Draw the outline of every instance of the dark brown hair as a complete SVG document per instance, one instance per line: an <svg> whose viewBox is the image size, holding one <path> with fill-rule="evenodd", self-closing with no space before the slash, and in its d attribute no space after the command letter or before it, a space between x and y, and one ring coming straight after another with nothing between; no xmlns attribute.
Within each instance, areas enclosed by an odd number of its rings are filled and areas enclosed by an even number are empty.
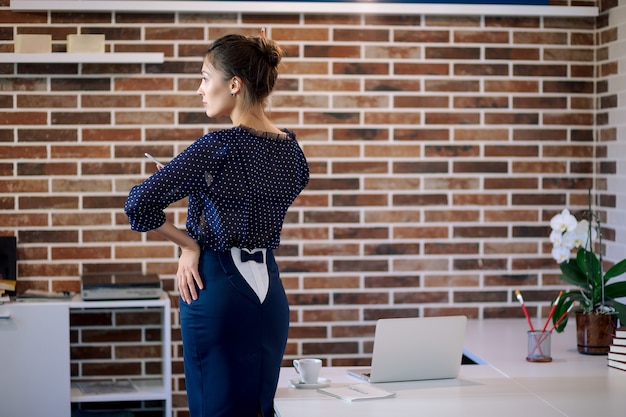
<svg viewBox="0 0 626 417"><path fill-rule="evenodd" d="M250 37L232 34L224 36L214 41L205 55L205 59L214 67L225 74L227 80L237 75L243 82L244 102L249 106L259 103L264 103L267 98L273 90L278 76L278 66L285 52L273 41L262 37Z"/></svg>

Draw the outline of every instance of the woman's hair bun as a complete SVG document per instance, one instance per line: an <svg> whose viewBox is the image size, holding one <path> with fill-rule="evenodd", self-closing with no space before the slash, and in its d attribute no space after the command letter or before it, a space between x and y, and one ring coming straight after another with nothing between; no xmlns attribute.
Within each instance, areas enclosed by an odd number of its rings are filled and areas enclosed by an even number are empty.
<svg viewBox="0 0 626 417"><path fill-rule="evenodd" d="M263 37L252 38L257 41L257 46L269 65L276 67L280 64L281 60L284 55L284 51L273 41Z"/></svg>

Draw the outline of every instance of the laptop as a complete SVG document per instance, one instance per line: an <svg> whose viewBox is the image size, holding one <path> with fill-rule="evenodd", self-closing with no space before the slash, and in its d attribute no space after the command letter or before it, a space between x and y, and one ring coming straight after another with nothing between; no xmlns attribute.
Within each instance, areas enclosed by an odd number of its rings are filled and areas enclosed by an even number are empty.
<svg viewBox="0 0 626 417"><path fill-rule="evenodd" d="M375 333L371 368L348 370L348 374L363 380L374 383L385 382L456 378L460 371L467 320L466 316L442 316L440 317L405 318L381 319L377 321Z"/></svg>

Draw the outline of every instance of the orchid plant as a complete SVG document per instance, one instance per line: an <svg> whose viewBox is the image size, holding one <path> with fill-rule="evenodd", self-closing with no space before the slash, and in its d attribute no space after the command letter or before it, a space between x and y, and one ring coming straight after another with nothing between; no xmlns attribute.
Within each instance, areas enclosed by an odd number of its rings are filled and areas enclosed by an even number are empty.
<svg viewBox="0 0 626 417"><path fill-rule="evenodd" d="M595 240L599 239L598 245L601 249L600 220L590 208L586 217L579 221L567 208L554 216L550 222L551 229L550 240L553 244L552 256L560 265L561 279L567 283L578 287L579 289L563 293L556 301L556 306L553 317L553 324L570 309L573 303L578 303L577 308L588 314L595 313L614 314L626 320L626 305L616 300L626 296L626 281L617 281L613 279L626 273L626 259L615 264L604 273L601 251L597 257L593 250ZM558 332L562 332L568 322L566 318L554 328ZM572 250L576 251L575 257L571 257Z"/></svg>

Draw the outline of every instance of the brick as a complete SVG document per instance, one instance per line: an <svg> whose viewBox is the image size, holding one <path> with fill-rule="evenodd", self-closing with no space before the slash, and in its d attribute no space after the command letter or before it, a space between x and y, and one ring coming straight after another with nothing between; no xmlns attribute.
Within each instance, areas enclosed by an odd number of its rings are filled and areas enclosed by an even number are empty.
<svg viewBox="0 0 626 417"><path fill-rule="evenodd" d="M424 147L424 152L427 157L449 157L453 158L458 157L477 157L480 153L480 149L476 146L468 145L458 146L454 145L440 146L429 146Z"/></svg>
<svg viewBox="0 0 626 417"><path fill-rule="evenodd" d="M479 96L463 96L459 97L454 97L454 107L462 109L480 108L493 109L503 109L509 107L509 100L507 97L499 96L487 96L483 97Z"/></svg>
<svg viewBox="0 0 626 417"><path fill-rule="evenodd" d="M485 190L494 190L517 189L537 189L538 182L536 178L485 178Z"/></svg>
<svg viewBox="0 0 626 417"><path fill-rule="evenodd" d="M551 77L565 77L567 73L567 65L560 65L556 64L552 65L542 64L515 64L513 67L513 76Z"/></svg>
<svg viewBox="0 0 626 417"><path fill-rule="evenodd" d="M382 276L366 277L365 282L365 288L414 288L421 287L420 282L421 280L419 276L407 276L399 275L397 276L393 275L391 276Z"/></svg>
<svg viewBox="0 0 626 417"><path fill-rule="evenodd" d="M351 95L349 96L333 96L331 105L334 108L388 108L390 101L388 97L380 96L373 96ZM318 106L310 106L313 107L320 107Z"/></svg>
<svg viewBox="0 0 626 417"><path fill-rule="evenodd" d="M472 292L454 291L454 302L464 303L481 302L504 302L507 300L507 296L506 292L500 291L490 291Z"/></svg>
<svg viewBox="0 0 626 417"><path fill-rule="evenodd" d="M47 175L53 176L54 175L76 175L78 171L77 164L73 163L18 163L17 170L18 175L28 176Z"/></svg>
<svg viewBox="0 0 626 417"><path fill-rule="evenodd" d="M393 73L397 75L448 75L450 72L450 68L448 64L430 63L408 63L400 62L393 64ZM405 82L389 80L386 84L393 86L392 88L396 88L400 90L405 90L402 86ZM408 91L419 91L419 82L415 81L416 87ZM366 80L367 86L373 81ZM366 90L376 90L368 86ZM394 86L398 84L398 88Z"/></svg>
<svg viewBox="0 0 626 417"><path fill-rule="evenodd" d="M47 123L47 114L44 112L34 112L20 111L18 112L3 112L0 118L0 125L43 125Z"/></svg>
<svg viewBox="0 0 626 417"><path fill-rule="evenodd" d="M426 46L425 49L425 57L428 59L439 59L462 60L460 59L469 60L475 60L480 59L480 48L466 47L468 48L452 47L430 47Z"/></svg>
<svg viewBox="0 0 626 417"><path fill-rule="evenodd" d="M424 180L424 190L457 190L480 189L480 181L475 178L428 178Z"/></svg>
<svg viewBox="0 0 626 417"><path fill-rule="evenodd" d="M441 124L448 125L446 124L457 125L478 124L480 121L480 114L471 112L466 113L458 112L427 112L424 118L426 124Z"/></svg>
<svg viewBox="0 0 626 417"><path fill-rule="evenodd" d="M490 92L539 92L539 83L535 81L519 80L502 81L490 80L485 80L485 91Z"/></svg>
<svg viewBox="0 0 626 417"><path fill-rule="evenodd" d="M332 32L333 40L336 42L342 42L346 41L355 42L385 42L390 40L390 34L389 30L383 29L366 29L368 30L360 29L357 30L353 29L334 29Z"/></svg>
<svg viewBox="0 0 626 417"><path fill-rule="evenodd" d="M360 47L356 45L339 45L334 43L331 45L326 44L316 45L304 45L304 57L321 58L323 57L328 58L359 58L361 54ZM373 56L373 58L378 58L378 56Z"/></svg>
<svg viewBox="0 0 626 417"><path fill-rule="evenodd" d="M453 236L459 238L506 238L508 235L508 231L506 227L492 226L494 227L486 227L460 226L454 228L453 232Z"/></svg>
<svg viewBox="0 0 626 417"><path fill-rule="evenodd" d="M334 309L332 310L307 310L303 311L303 322L325 322L348 321L359 321L359 311L356 309Z"/></svg>
<svg viewBox="0 0 626 417"><path fill-rule="evenodd" d="M354 354L359 352L357 342L338 342L322 343L324 342L308 343L302 343L302 355L318 356L320 354L330 355L339 354Z"/></svg>
<svg viewBox="0 0 626 417"><path fill-rule="evenodd" d="M514 60L512 61L521 60L538 60L540 57L540 50L536 48L504 48L487 47L485 50L485 59L502 60Z"/></svg>
<svg viewBox="0 0 626 417"><path fill-rule="evenodd" d="M548 81L544 82L544 92L553 93L562 93L566 91L570 94L574 93L589 94L593 93L593 83L586 81Z"/></svg>
<svg viewBox="0 0 626 417"><path fill-rule="evenodd" d="M421 124L421 116L417 113L412 113L408 112L404 113L386 112L379 111L381 112L368 112L364 115L364 119L367 124L389 124L393 125L404 124Z"/></svg>
<svg viewBox="0 0 626 417"><path fill-rule="evenodd" d="M424 128L416 129L406 128L408 129L400 128L396 128L394 131L394 140L403 141L447 141L450 137L450 131L446 128Z"/></svg>
<svg viewBox="0 0 626 417"><path fill-rule="evenodd" d="M91 247L55 247L51 249L51 259L54 260L81 259L107 259L111 257L111 248L102 246L95 246Z"/></svg>
<svg viewBox="0 0 626 417"><path fill-rule="evenodd" d="M444 271L449 269L449 262L447 258L443 259L438 257L436 258L410 259L406 258L398 258L393 261L393 271L402 272L412 272L418 270Z"/></svg>
<svg viewBox="0 0 626 417"><path fill-rule="evenodd" d="M450 303L449 295L447 291L422 291L420 292L398 292L394 293L394 303L399 305L404 304L419 304L442 303Z"/></svg>
<svg viewBox="0 0 626 417"><path fill-rule="evenodd" d="M543 59L547 61L584 61L589 62L593 61L594 55L593 49L560 48L544 48L543 55Z"/></svg>
<svg viewBox="0 0 626 417"><path fill-rule="evenodd" d="M366 25L380 25L387 26L391 25L398 26L417 26L421 25L421 16L417 15L407 14L402 14L398 15L392 14L389 15L385 14L366 14L364 17L364 21Z"/></svg>
<svg viewBox="0 0 626 417"><path fill-rule="evenodd" d="M455 206L471 205L488 206L498 205L499 206L503 206L507 204L507 196L504 194L491 193L491 194L486 193L484 194L472 194L469 193L465 194L458 194L454 195L452 201Z"/></svg>
<svg viewBox="0 0 626 417"><path fill-rule="evenodd" d="M594 122L593 114L583 113L573 113L568 113L544 114L543 120L546 125L586 125L591 126Z"/></svg>
<svg viewBox="0 0 626 417"><path fill-rule="evenodd" d="M366 243L364 246L363 251L365 255L418 255L421 251L419 245L414 243L401 243L369 244Z"/></svg>
<svg viewBox="0 0 626 417"><path fill-rule="evenodd" d="M445 162L395 162L393 165L393 172L397 174L402 173L448 173L448 164Z"/></svg>
<svg viewBox="0 0 626 417"><path fill-rule="evenodd" d="M425 91L453 92L464 92L479 91L480 89L479 83L477 81L469 80L426 80L425 85Z"/></svg>
<svg viewBox="0 0 626 417"><path fill-rule="evenodd" d="M20 231L18 234L19 241L24 244L41 243L49 242L50 243L78 243L78 231L49 230L33 230L31 231Z"/></svg>
<svg viewBox="0 0 626 417"><path fill-rule="evenodd" d="M364 152L365 157L391 158L404 157L420 157L422 147L418 145L411 145L397 144L389 145L376 144L374 145L366 145Z"/></svg>
<svg viewBox="0 0 626 417"><path fill-rule="evenodd" d="M111 114L108 112L86 112L51 112L51 122L53 125L72 124L76 125L101 124L109 124L111 121Z"/></svg>
<svg viewBox="0 0 626 417"><path fill-rule="evenodd" d="M481 128L466 128L464 127L455 129L454 136L454 140L463 141L498 141L507 140L509 135L508 130L504 129L491 128L487 129Z"/></svg>
<svg viewBox="0 0 626 417"><path fill-rule="evenodd" d="M484 155L488 157L511 157L515 156L522 157L535 157L539 156L539 148L536 146L527 146L503 145L499 146L486 146L484 150Z"/></svg>
<svg viewBox="0 0 626 417"><path fill-rule="evenodd" d="M376 206L385 207L388 201L387 196L382 194L377 195L342 195L333 197L332 204L335 207L349 207Z"/></svg>
<svg viewBox="0 0 626 417"><path fill-rule="evenodd" d="M332 264L332 272L359 272L367 271L376 272L387 271L388 269L387 260L335 260Z"/></svg>
<svg viewBox="0 0 626 417"><path fill-rule="evenodd" d="M302 81L302 87L303 91L312 91L316 92L325 91L359 91L360 88L358 80L344 79L325 79L307 78ZM276 97L280 95L276 94L273 96Z"/></svg>
<svg viewBox="0 0 626 417"><path fill-rule="evenodd" d="M394 206L414 206L443 205L448 205L449 201L448 196L444 194L406 194L404 195L395 195L393 198L393 202Z"/></svg>
<svg viewBox="0 0 626 417"><path fill-rule="evenodd" d="M390 68L388 63L368 62L338 62L332 64L332 74L351 75L390 75Z"/></svg>
<svg viewBox="0 0 626 417"><path fill-rule="evenodd" d="M553 109L557 109L559 108L563 109L567 108L567 99L563 97L515 97L513 100L513 108L531 109L532 108Z"/></svg>
<svg viewBox="0 0 626 417"><path fill-rule="evenodd" d="M476 16L445 15L428 15L424 17L424 21L426 26L440 26L444 27L448 26L459 27L472 27L480 25L481 18Z"/></svg>
<svg viewBox="0 0 626 417"><path fill-rule="evenodd" d="M81 106L84 107L90 108L94 107L99 108L140 107L141 105L141 95L114 95L114 96L98 94L86 94L81 96Z"/></svg>
<svg viewBox="0 0 626 417"><path fill-rule="evenodd" d="M410 107L415 108L429 108L438 107L447 108L449 105L449 97L441 95L443 96L398 96L394 98L393 105L396 108Z"/></svg>
<svg viewBox="0 0 626 417"><path fill-rule="evenodd" d="M424 287L478 287L480 284L480 277L477 275L455 273L453 274L441 274L439 275L429 274L424 277Z"/></svg>
<svg viewBox="0 0 626 417"><path fill-rule="evenodd" d="M82 367L82 375L87 376L108 376L141 375L141 368L142 370L141 362L133 362L135 363L123 362L118 363L112 362L107 362L105 363L85 363Z"/></svg>
<svg viewBox="0 0 626 417"><path fill-rule="evenodd" d="M485 16L485 27L498 27L521 28L539 28L542 20L538 17L512 16L499 17L489 16Z"/></svg>
<svg viewBox="0 0 626 417"><path fill-rule="evenodd" d="M312 13L310 14L306 14L303 16L305 24L310 25L316 25L320 24L325 25L351 25L360 24L360 16L356 15L348 15L327 13L319 14ZM373 24L376 24L376 17L378 16L373 16L373 19L369 21Z"/></svg>
<svg viewBox="0 0 626 417"><path fill-rule="evenodd" d="M531 44L566 45L568 41L567 33L555 32L539 32L521 31L517 31L513 33L513 43L518 44Z"/></svg>
<svg viewBox="0 0 626 417"><path fill-rule="evenodd" d="M307 124L352 124L356 123L359 119L359 114L354 112L327 112L323 113L317 112L305 112L303 116L304 120Z"/></svg>
<svg viewBox="0 0 626 417"><path fill-rule="evenodd" d="M322 326L304 326L292 325L289 329L289 337L296 339L314 339L327 338L328 336L327 328Z"/></svg>
<svg viewBox="0 0 626 417"><path fill-rule="evenodd" d="M450 31L446 30L413 30L402 29L394 31L394 42L426 43L448 43L451 39Z"/></svg>
<svg viewBox="0 0 626 417"><path fill-rule="evenodd" d="M39 95L35 96L29 95L17 95L16 99L17 99L16 103L18 108L68 108L77 107L77 97L50 94L43 97Z"/></svg>
<svg viewBox="0 0 626 417"><path fill-rule="evenodd" d="M67 213L52 213L52 225L57 226L73 226L86 225L84 226L110 224L110 213L86 212L71 212Z"/></svg>
<svg viewBox="0 0 626 417"><path fill-rule="evenodd" d="M410 178L395 176L391 178L364 178L364 190L410 190L415 189L419 187L421 182L419 178Z"/></svg>
<svg viewBox="0 0 626 417"><path fill-rule="evenodd" d="M422 226L418 226L412 227L404 226L394 228L393 235L393 239L423 239L427 238L431 239L435 239L439 238L443 239L448 238L448 227Z"/></svg>

